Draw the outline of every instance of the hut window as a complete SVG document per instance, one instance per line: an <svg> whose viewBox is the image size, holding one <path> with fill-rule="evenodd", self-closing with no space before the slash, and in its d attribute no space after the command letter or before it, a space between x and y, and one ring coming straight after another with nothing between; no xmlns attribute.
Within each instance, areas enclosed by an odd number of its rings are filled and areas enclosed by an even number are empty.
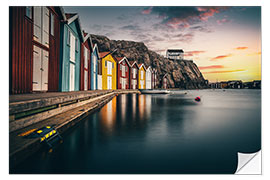
<svg viewBox="0 0 270 180"><path fill-rule="evenodd" d="M45 7L39 7L35 6L34 9L34 21L33 19L34 25L34 40L42 44L47 47L49 47L49 10Z"/></svg>
<svg viewBox="0 0 270 180"><path fill-rule="evenodd" d="M26 16L31 19L32 19L32 7L31 6L27 6L26 9Z"/></svg>
<svg viewBox="0 0 270 180"><path fill-rule="evenodd" d="M48 47L49 47L49 10L45 7L43 7L42 10L42 44Z"/></svg>
<svg viewBox="0 0 270 180"><path fill-rule="evenodd" d="M78 40L79 39L75 38L75 49L77 53L78 51Z"/></svg>
<svg viewBox="0 0 270 180"><path fill-rule="evenodd" d="M71 33L68 29L67 38L67 45L70 46L70 35Z"/></svg>
<svg viewBox="0 0 270 180"><path fill-rule="evenodd" d="M141 79L145 78L142 76L144 75L142 70L141 72Z"/></svg>
<svg viewBox="0 0 270 180"><path fill-rule="evenodd" d="M71 32L70 34L70 61L74 62L75 64L75 37Z"/></svg>
<svg viewBox="0 0 270 180"><path fill-rule="evenodd" d="M51 27L51 32L50 32L53 37L54 35L54 16L52 12L50 17L51 19L50 18L51 25L50 23Z"/></svg>
<svg viewBox="0 0 270 180"><path fill-rule="evenodd" d="M93 57L93 71L95 74L96 70L96 59L97 59L95 55Z"/></svg>
<svg viewBox="0 0 270 180"><path fill-rule="evenodd" d="M136 78L136 70L137 69L133 68L133 78Z"/></svg>
<svg viewBox="0 0 270 180"><path fill-rule="evenodd" d="M107 61L105 61L105 67L107 67Z"/></svg>
<svg viewBox="0 0 270 180"><path fill-rule="evenodd" d="M87 69L88 69L88 50L85 46L84 48L84 68Z"/></svg>
<svg viewBox="0 0 270 180"><path fill-rule="evenodd" d="M107 74L111 75L112 73L112 67L113 63L109 61L108 60L108 64L106 65L108 65L107 70Z"/></svg>
<svg viewBox="0 0 270 180"><path fill-rule="evenodd" d="M122 76L125 77L125 66L122 65Z"/></svg>

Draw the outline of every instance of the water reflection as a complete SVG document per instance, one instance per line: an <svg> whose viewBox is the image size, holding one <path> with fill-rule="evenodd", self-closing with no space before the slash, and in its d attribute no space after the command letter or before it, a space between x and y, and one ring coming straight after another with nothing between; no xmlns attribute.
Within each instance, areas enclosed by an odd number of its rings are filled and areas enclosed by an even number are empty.
<svg viewBox="0 0 270 180"><path fill-rule="evenodd" d="M132 118L135 119L136 115L136 108L137 110L136 106L137 100L136 101L137 95L136 94L132 94L131 96L132 110Z"/></svg>
<svg viewBox="0 0 270 180"><path fill-rule="evenodd" d="M114 98L97 112L88 117L75 129L64 135L64 142L49 155L45 152L36 154L18 167L14 172L25 173L136 173L234 173L237 166L237 151L246 152L255 152L261 148L260 91L229 91L223 92L207 90L203 91L189 91L185 94L179 92L168 95L121 95ZM202 102L198 103L193 100L197 96L202 96Z"/></svg>
<svg viewBox="0 0 270 180"><path fill-rule="evenodd" d="M116 97L115 97L100 110L99 117L101 124L101 126L104 132L109 133L109 134L113 132L115 123L116 123L116 101L117 103Z"/></svg>
<svg viewBox="0 0 270 180"><path fill-rule="evenodd" d="M139 117L140 119L144 119L146 105L145 98L146 100L146 96L144 95L139 95L138 98L138 103L139 113Z"/></svg>

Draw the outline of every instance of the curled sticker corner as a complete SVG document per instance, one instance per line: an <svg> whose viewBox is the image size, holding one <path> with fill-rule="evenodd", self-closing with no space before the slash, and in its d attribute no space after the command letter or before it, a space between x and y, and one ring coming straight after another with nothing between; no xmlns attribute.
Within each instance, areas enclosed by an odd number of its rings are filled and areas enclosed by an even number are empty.
<svg viewBox="0 0 270 180"><path fill-rule="evenodd" d="M261 149L260 151L253 153L242 153L238 152L237 154L238 156L238 162L237 171L236 169L235 174L261 174ZM254 160L256 157L256 163ZM247 167L247 166L251 164L251 166ZM260 167L257 167L258 166Z"/></svg>

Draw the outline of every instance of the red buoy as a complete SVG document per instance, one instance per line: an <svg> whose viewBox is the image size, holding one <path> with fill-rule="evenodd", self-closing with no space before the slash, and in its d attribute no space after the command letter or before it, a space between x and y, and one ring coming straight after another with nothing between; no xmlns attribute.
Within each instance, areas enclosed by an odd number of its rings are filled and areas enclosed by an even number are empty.
<svg viewBox="0 0 270 180"><path fill-rule="evenodd" d="M201 99L198 95L195 99L195 101L198 101L198 103Z"/></svg>

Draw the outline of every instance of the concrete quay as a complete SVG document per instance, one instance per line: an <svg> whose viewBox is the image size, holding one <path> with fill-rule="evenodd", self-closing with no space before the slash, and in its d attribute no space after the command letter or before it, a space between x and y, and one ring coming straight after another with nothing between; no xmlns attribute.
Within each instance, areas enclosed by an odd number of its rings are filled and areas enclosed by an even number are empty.
<svg viewBox="0 0 270 180"><path fill-rule="evenodd" d="M134 93L141 93L137 90L101 90L99 91L87 91L56 93L43 93L20 95L11 95L9 107L10 112L9 135L9 150L10 168L14 167L42 147L42 143L40 142L40 138L27 138L18 135L34 129L38 129L47 126L52 126L61 134L87 116L91 113L104 105L114 97L119 94ZM38 110L40 109L44 109L40 112ZM52 108L45 109L48 107L54 107ZM19 114L25 114L23 115L18 115Z"/></svg>

